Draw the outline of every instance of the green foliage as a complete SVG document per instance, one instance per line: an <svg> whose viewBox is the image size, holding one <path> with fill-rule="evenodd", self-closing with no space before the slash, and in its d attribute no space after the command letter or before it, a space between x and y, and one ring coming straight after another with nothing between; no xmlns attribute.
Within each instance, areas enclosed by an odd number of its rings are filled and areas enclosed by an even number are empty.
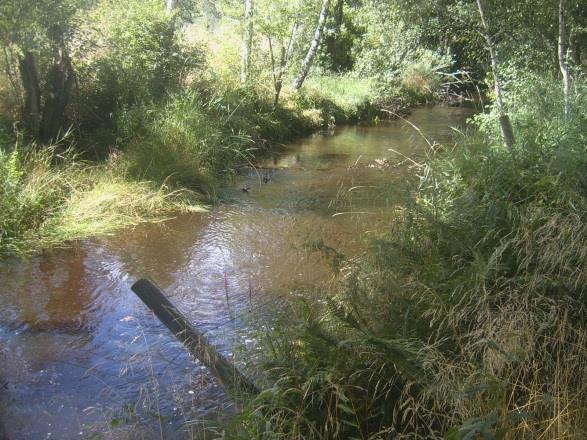
<svg viewBox="0 0 587 440"><path fill-rule="evenodd" d="M209 190L208 184L214 179L224 174L230 174L237 164L246 162L250 155L247 150L251 143L247 136L231 132L227 124L230 115L218 115L209 107L219 103L212 101L207 101L196 93L173 96L164 104L138 107L121 115L122 135L132 140L125 157L128 164L128 170L132 176L157 182L170 181L179 186L192 187Z"/></svg>
<svg viewBox="0 0 587 440"><path fill-rule="evenodd" d="M437 98L440 92L441 80L439 73L449 70L454 65L450 53L442 53L437 49L428 49L423 43L425 30L404 21L394 7L382 11L379 5L372 5L368 13L363 16L364 25L367 31L360 48L357 64L358 71L376 79L378 92L383 98L392 98L403 95L411 102L422 102Z"/></svg>
<svg viewBox="0 0 587 440"><path fill-rule="evenodd" d="M14 45L18 47L23 51L32 50L39 52L49 51L54 40L63 38L67 39L71 37L75 28L75 16L78 11L88 6L89 0L23 0L19 1L3 2L0 6L0 40L5 46Z"/></svg>
<svg viewBox="0 0 587 440"><path fill-rule="evenodd" d="M460 148L432 156L427 166L422 166L413 199L397 210L390 232L372 241L371 254L363 260L346 262L339 271L343 276L336 292L298 292L304 302L292 305L274 322L275 332L265 336L267 344L259 361L269 385L239 422L252 438L362 438L470 438L583 438L587 432L586 368L587 228L587 156L585 149L585 84L576 84L578 97L572 108L573 120L563 120L562 98L551 81L536 79L528 89L525 82L508 84L509 93L516 93L515 119L523 129L518 130L519 145L512 153L502 147L492 133L463 140ZM486 117L477 118L482 127Z"/></svg>
<svg viewBox="0 0 587 440"><path fill-rule="evenodd" d="M96 115L107 124L112 114L126 106L163 98L165 94L177 91L187 78L202 61L201 50L196 47L184 45L180 40L176 17L167 14L164 9L164 2L156 0L117 3L103 1L86 17L78 49L79 61L77 66L80 79L83 111L81 117L86 129L92 128L96 123Z"/></svg>

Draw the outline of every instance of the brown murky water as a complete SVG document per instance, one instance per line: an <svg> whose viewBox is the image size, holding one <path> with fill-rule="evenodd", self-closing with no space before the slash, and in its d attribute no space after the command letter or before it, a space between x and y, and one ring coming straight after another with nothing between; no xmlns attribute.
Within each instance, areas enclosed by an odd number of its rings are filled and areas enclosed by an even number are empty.
<svg viewBox="0 0 587 440"><path fill-rule="evenodd" d="M182 216L159 225L145 225L108 237L81 243L70 249L49 252L27 261L0 261L0 417L10 440L61 439L189 438L204 429L213 429L213 421L231 405L206 371L193 362L170 334L157 322L128 288L136 279L147 276L156 281L187 316L226 354L240 360L243 348L255 343L246 332L251 320L260 319L258 311L299 284L318 286L332 278L328 260L308 249L321 242L350 257L364 251L364 237L385 229L394 200L393 192L374 190L375 185L395 186L411 171L408 166L380 169L376 160L403 161L405 155L416 160L423 157L427 147L421 136L401 120L372 127L349 127L318 135L291 144L285 153L267 162L268 169L258 173L244 171L233 188L226 189L227 203L209 213ZM409 119L431 138L446 142L452 131L451 126L463 127L470 108L435 107L416 110Z"/></svg>

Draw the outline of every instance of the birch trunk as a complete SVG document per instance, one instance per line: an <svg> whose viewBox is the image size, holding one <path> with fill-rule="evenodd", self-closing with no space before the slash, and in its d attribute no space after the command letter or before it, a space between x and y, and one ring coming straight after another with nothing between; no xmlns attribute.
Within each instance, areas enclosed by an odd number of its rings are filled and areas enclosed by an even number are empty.
<svg viewBox="0 0 587 440"><path fill-rule="evenodd" d="M326 21L330 4L330 0L323 0L320 14L317 26L308 51L302 63L302 66L299 74L294 81L292 85L293 89L298 90L302 87L304 81L307 76L316 54L319 46Z"/></svg>
<svg viewBox="0 0 587 440"><path fill-rule="evenodd" d="M499 116L499 123L502 137L504 144L508 149L512 148L515 142L512 125L504 107L500 81L497 55L493 41L491 37L489 23L486 17L486 10L484 0L477 0L477 3L483 28L483 36L486 41L490 55L492 69L492 73L494 78L494 88L496 100L496 104Z"/></svg>
<svg viewBox="0 0 587 440"><path fill-rule="evenodd" d="M244 9L243 30L243 35L241 59L241 74L240 78L241 84L247 83L248 75L252 44L253 24L251 18L253 5L252 4L253 0L243 0Z"/></svg>
<svg viewBox="0 0 587 440"><path fill-rule="evenodd" d="M570 72L566 60L566 56L565 23L565 0L559 0L559 21L558 56L559 65L563 78L564 106L564 113L565 119L568 119L570 115L570 105L569 98L571 83Z"/></svg>
<svg viewBox="0 0 587 440"><path fill-rule="evenodd" d="M166 10L167 14L171 14L175 6L175 0L166 0Z"/></svg>

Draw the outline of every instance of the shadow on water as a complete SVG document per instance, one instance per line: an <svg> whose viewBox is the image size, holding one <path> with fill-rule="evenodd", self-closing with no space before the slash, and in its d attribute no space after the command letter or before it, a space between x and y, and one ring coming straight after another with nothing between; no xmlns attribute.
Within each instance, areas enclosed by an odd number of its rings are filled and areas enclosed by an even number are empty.
<svg viewBox="0 0 587 440"><path fill-rule="evenodd" d="M156 281L190 320L203 330L225 355L239 357L246 319L264 304L288 295L293 284L317 287L333 280L329 261L308 250L310 243L322 243L350 257L364 251L364 234L385 230L394 201L372 187L399 181L411 172L406 166L384 169L377 164L402 162L404 154L417 160L425 155L426 143L402 120L374 127L351 127L293 142L285 153L270 159L258 173L245 169L233 188L225 189L228 202L209 213L185 215L162 224L148 224L101 239L80 243L73 249L46 252L27 261L4 261L0 266L0 376L2 417L9 439L132 438L186 438L186 430L197 431L229 410L230 404L219 387L130 292L129 286L137 279L146 275ZM439 142L450 138L452 125L463 126L470 109L436 107L416 110L410 120Z"/></svg>

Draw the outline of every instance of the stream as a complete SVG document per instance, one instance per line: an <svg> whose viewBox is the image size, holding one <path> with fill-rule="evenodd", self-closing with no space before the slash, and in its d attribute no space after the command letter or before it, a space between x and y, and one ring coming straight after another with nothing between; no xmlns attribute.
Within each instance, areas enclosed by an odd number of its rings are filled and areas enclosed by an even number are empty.
<svg viewBox="0 0 587 440"><path fill-rule="evenodd" d="M233 186L223 191L223 203L209 212L185 215L158 224L146 224L108 236L81 242L71 248L48 251L27 260L0 260L0 422L10 440L65 439L173 439L198 438L198 433L214 431L231 409L230 402L206 370L188 356L183 348L129 289L133 282L142 277L150 277L168 293L170 299L226 355L243 365L246 350L255 346L255 339L247 330L252 326L263 329L262 309L291 294L293 287L317 289L333 281L332 261L313 249L328 247L349 258L364 253L368 236L386 231L397 199L392 189L416 169L410 165L425 158L428 147L422 136L404 121L392 121L372 127L342 127L290 143L284 152L266 160L261 170L243 169ZM472 108L438 106L416 109L409 118L426 136L440 142L450 142L454 126L463 129ZM381 184L391 188L381 192Z"/></svg>

